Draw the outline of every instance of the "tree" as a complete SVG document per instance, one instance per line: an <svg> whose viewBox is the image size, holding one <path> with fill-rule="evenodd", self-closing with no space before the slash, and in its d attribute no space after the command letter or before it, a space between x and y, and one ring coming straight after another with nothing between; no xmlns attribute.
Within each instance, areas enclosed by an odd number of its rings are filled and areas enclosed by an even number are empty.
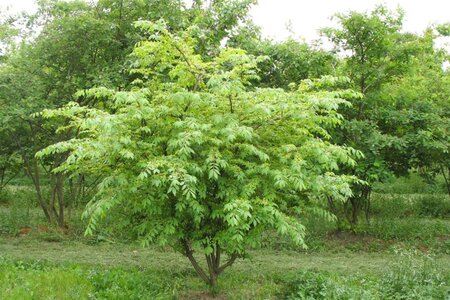
<svg viewBox="0 0 450 300"><path fill-rule="evenodd" d="M3 88L0 92L0 101L5 104L0 110L0 115L9 121L3 129L4 135L9 136L9 148L14 148L16 153L20 154L24 167L32 181L35 189L38 202L42 209L47 220L60 226L65 226L64 208L67 204L64 191L65 179L63 174L50 172L64 160L64 155L56 155L43 161L37 160L34 155L37 151L50 144L66 138L68 133L61 135L53 133L57 125L39 118L30 117L30 115L45 108L53 108L58 107L72 100L72 95L79 89L91 88L94 84L115 85L124 85L118 70L123 62L115 63L117 55L114 49L115 41L110 31L111 24L104 20L100 20L94 15L91 6L81 1L64 2L58 1L41 2L40 10L37 16L29 17L30 20L43 18L42 31L34 40L28 43L24 42L8 58L0 71L0 84ZM47 174L50 184L50 196L47 197L42 183L45 178ZM108 76L118 72L118 76Z"/></svg>
<svg viewBox="0 0 450 300"><path fill-rule="evenodd" d="M21 160L16 148L13 145L14 135L8 131L9 127L8 123L11 121L6 115L3 115L4 111L0 110L0 139L2 142L0 145L0 194L2 193L3 189L21 170ZM5 62L11 54L11 52L14 47L14 39L20 32L13 25L17 18L13 16L7 16L2 13L0 16L0 107L4 107L6 104L3 99L4 90L7 89L1 79L5 74Z"/></svg>
<svg viewBox="0 0 450 300"><path fill-rule="evenodd" d="M119 206L127 218L135 217L135 226L144 245L155 243L171 246L189 259L198 275L210 286L217 286L217 277L239 257L244 257L247 249L261 244L261 232L271 228L290 238L299 246L304 246L304 227L298 218L298 211L304 211L308 208L327 217L333 217L319 206L330 196L343 201L351 195L350 184L358 181L355 177L336 173L342 165L354 165L354 158L360 155L355 149L330 144L330 137L324 126L332 126L341 123L341 117L336 111L339 106L348 104L342 97L355 94L350 90L330 91L315 91L315 84L331 84L334 79L327 77L315 82L307 81L300 84L298 89L289 92L279 89L254 89L251 84L255 77L258 58L247 55L243 50L230 48L222 49L218 55L207 60L195 51L198 41L192 37L195 26L179 33L171 33L163 21L154 23L141 21L136 25L148 34L148 39L140 42L134 50L135 68L130 71L137 76L132 90L125 91L97 88L80 92L79 97L103 99L102 107L89 108L73 102L61 109L44 111L42 115L47 118L67 118L71 121L60 130L79 131L77 138L57 143L40 152L39 157L67 152L67 159L54 172L83 173L102 176L97 193L88 206L84 215L90 219L87 233L92 233L111 209ZM207 270L203 269L194 253L199 247L206 260ZM225 254L228 260L222 263Z"/></svg>
<svg viewBox="0 0 450 300"><path fill-rule="evenodd" d="M276 42L272 40L262 38L259 27L249 22L244 26L240 27L237 34L231 37L227 43L227 46L235 47L244 49L250 54L257 56L265 56L268 58L259 63L258 70L259 81L254 83L261 87L275 87L287 89L291 83L297 83L305 79L319 78L322 76L334 74L333 68L336 63L336 58L329 52L314 46L308 45L307 43L291 39L281 42Z"/></svg>
<svg viewBox="0 0 450 300"><path fill-rule="evenodd" d="M437 174L443 176L446 191L450 194L450 159L449 155L450 145L449 135L450 129L449 119L450 113L448 103L450 96L450 73L442 67L449 56L447 51L443 49L436 49L434 41L440 36L435 34L432 28L428 28L422 36L409 36L409 43L414 44L419 49L413 59L410 68L404 75L384 85L379 92L380 103L378 111L379 126L382 131L388 134L397 136L405 141L405 152L402 156L396 155L394 151L388 151L384 155L389 164L394 168L416 168L420 174L430 183L434 181ZM441 30L442 26L436 27Z"/></svg>
<svg viewBox="0 0 450 300"><path fill-rule="evenodd" d="M358 90L365 97L350 99L352 106L341 110L346 120L340 128L334 132L336 142L343 145L348 145L364 152L364 159L358 161L357 167L353 170L354 174L367 183L362 185L357 184L353 188L354 194L345 205L349 209L347 216L352 228L357 224L359 212L363 209L369 222L368 213L370 206L370 196L373 183L384 180L392 174L399 175L404 175L408 173L410 166L408 158L408 142L400 135L396 134L395 124L391 124L388 130L384 130L387 120L383 119L383 112L388 106L390 110L394 109L391 104L384 101L380 91L384 85L408 72L414 57L420 50L417 43L411 43L411 35L400 33L403 16L403 11L390 12L383 6L379 6L369 13L361 13L353 11L346 14L336 14L340 28L328 28L321 30L335 45L335 51L342 54L344 58L338 70L339 74L350 77L353 88Z"/></svg>
<svg viewBox="0 0 450 300"><path fill-rule="evenodd" d="M345 71L362 94L367 94L372 91L376 91L382 83L402 71L400 66L408 61L403 44L399 43L401 36L399 32L402 25L403 13L400 9L395 12L391 12L383 6L378 6L370 13L360 13L353 10L347 14L335 14L341 28L326 28L322 29L322 33L330 39L335 45L337 51L343 54L349 53L344 65ZM357 108L359 114L363 114L364 105L362 102Z"/></svg>
<svg viewBox="0 0 450 300"><path fill-rule="evenodd" d="M259 64L259 70L260 80L258 84L264 87L279 87L287 89L291 83L296 83L306 79L319 78L322 76L333 74L333 66L335 59L332 54L323 50L315 49L307 44L290 39L284 42L276 43L268 40L258 41L252 48L248 49L249 53L256 55L266 56L269 58Z"/></svg>

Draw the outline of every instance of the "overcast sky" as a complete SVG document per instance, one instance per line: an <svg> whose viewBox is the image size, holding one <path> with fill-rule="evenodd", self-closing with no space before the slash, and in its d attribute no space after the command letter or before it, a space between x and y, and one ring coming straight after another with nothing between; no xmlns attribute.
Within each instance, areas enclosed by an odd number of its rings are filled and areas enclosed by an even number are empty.
<svg viewBox="0 0 450 300"><path fill-rule="evenodd" d="M290 35L285 25L290 22L295 33L295 37L304 37L307 41L318 38L318 29L334 24L330 20L330 16L338 12L346 12L350 10L365 11L371 10L378 4L384 3L391 9L395 9L399 6L405 11L406 15L404 22L404 30L417 33L421 33L427 26L436 23L450 22L450 1L446 0L393 0L389 1L369 0L259 0L259 5L252 10L252 15L255 23L263 27L263 31L265 35L277 39L284 39Z"/></svg>
<svg viewBox="0 0 450 300"><path fill-rule="evenodd" d="M331 21L329 20L330 16L337 12L346 12L350 10L365 11L373 9L376 4L385 3L389 8L394 9L398 6L402 7L406 11L406 16L404 24L404 30L417 33L421 32L430 24L437 23L450 22L450 1L446 0L391 0L387 1L371 0L259 0L259 4L252 9L251 13L255 23L261 26L265 36L280 40L287 38L290 34L286 27L289 22L295 34L295 39L300 37L308 41L318 38L318 29L324 27L332 25ZM0 9L10 5L13 11L19 11L23 10L32 11L35 7L34 0L0 0Z"/></svg>

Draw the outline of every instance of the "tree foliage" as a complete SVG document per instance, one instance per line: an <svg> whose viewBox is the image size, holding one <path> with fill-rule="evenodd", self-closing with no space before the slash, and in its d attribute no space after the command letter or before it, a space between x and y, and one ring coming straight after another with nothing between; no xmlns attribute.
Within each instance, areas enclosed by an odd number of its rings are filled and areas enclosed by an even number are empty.
<svg viewBox="0 0 450 300"><path fill-rule="evenodd" d="M421 82L421 67L427 68L425 78L438 82L446 76L442 70L444 54L434 49L433 41L436 36L429 31L420 36L401 32L403 13L400 9L393 13L381 5L369 13L352 12L336 15L340 28L328 28L321 30L335 45L337 51L344 55L342 62L338 69L339 74L350 76L352 87L360 91L365 97L349 99L353 105L340 111L346 119L341 128L334 132L335 141L340 144L348 145L364 152L364 158L358 161L357 167L353 170L355 175L369 183L368 185L357 185L353 187L354 196L348 200L347 206L350 210L348 218L353 228L356 224L359 212L364 209L367 213L370 207L370 195L373 183L385 180L393 175L404 176L413 168L418 166L417 161L422 161L421 167L432 162L425 157L434 152L431 148L444 155L448 150L448 143L443 136L446 119L442 104L449 97L442 92L433 95L430 89L435 89L436 85L432 84L426 87ZM399 90L405 81L409 82L404 86L408 91L408 95L404 98ZM413 125L417 119L423 120ZM414 83L408 80L419 80ZM433 118L436 122L429 122Z"/></svg>
<svg viewBox="0 0 450 300"><path fill-rule="evenodd" d="M358 180L354 177L336 173L342 165L353 166L360 153L353 149L332 144L324 126L336 126L343 120L336 111L340 105L348 105L342 96L355 93L349 90L333 91L316 91L314 86L334 81L326 77L316 82L308 81L301 83L298 89L288 92L278 89L253 88L251 82L256 79L256 67L259 59L248 55L243 50L228 48L206 61L194 51L197 41L191 37L191 29L175 34L171 33L163 21L154 23L141 21L136 24L148 33L148 38L137 45L133 52L137 65L130 71L141 76L134 83L136 87L128 91L117 91L104 88L97 88L78 94L83 97L104 98L106 109L81 107L75 102L59 110L43 111L45 117L67 117L71 122L60 130L75 130L79 132L77 138L58 143L43 150L40 154L69 153L67 159L56 171L102 175L97 194L88 206L86 214L90 219L88 233L95 229L100 217L104 217L112 207L122 205L127 212L139 215L137 227L144 244L157 242L161 245L170 245L184 253L191 261L199 275L211 285L215 285L217 276L238 257L244 257L247 248L260 244L262 231L272 228L282 235L288 236L299 246L304 246L304 227L295 215L309 205L318 208L328 194L342 201L351 195L350 184ZM208 272L203 271L191 253L200 246L208 264ZM220 253L226 253L230 260L220 266Z"/></svg>

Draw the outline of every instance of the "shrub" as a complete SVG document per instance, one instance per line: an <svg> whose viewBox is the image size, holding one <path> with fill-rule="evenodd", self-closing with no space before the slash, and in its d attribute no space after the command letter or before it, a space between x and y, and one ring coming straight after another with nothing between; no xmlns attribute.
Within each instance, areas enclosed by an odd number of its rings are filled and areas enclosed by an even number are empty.
<svg viewBox="0 0 450 300"><path fill-rule="evenodd" d="M407 194L430 193L446 193L445 189L441 187L439 177L435 184L431 184L427 182L421 177L416 173L410 173L409 176L401 177L397 178L393 177L388 181L384 183L378 183L374 185L374 192L380 193L393 194Z"/></svg>
<svg viewBox="0 0 450 300"><path fill-rule="evenodd" d="M421 216L438 217L450 217L450 201L447 195L440 195L426 194L424 195L419 195L418 199L415 202L416 209Z"/></svg>
<svg viewBox="0 0 450 300"><path fill-rule="evenodd" d="M0 205L8 205L11 198L10 191L7 189L3 189L1 190L0 191Z"/></svg>
<svg viewBox="0 0 450 300"><path fill-rule="evenodd" d="M389 194L375 194L372 196L371 207L371 215L375 217L386 218L398 218L416 215L418 215L417 207L414 203L414 199L411 195Z"/></svg>

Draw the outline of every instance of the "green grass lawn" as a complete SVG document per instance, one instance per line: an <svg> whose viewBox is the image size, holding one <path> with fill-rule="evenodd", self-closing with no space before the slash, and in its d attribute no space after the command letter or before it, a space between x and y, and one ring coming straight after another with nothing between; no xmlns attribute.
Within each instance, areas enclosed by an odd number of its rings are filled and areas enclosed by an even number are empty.
<svg viewBox="0 0 450 300"><path fill-rule="evenodd" d="M31 236L19 238L0 238L0 256L3 257L0 264L0 299L194 299L210 297L207 287L198 279L187 259L169 249L144 249L136 245L101 243L91 245L78 241L45 242ZM398 261L400 256L388 251L374 253L349 251L337 253L323 252L303 253L285 250L281 251L258 250L251 252L250 258L237 262L220 277L218 299L271 299L284 298L287 289L298 281L303 282L299 275L310 277L314 274L324 274L325 278L349 278L345 285L354 284L355 280L380 280ZM437 271L445 275L450 268L450 255L440 254L434 258ZM322 279L313 277L314 287Z"/></svg>
<svg viewBox="0 0 450 300"><path fill-rule="evenodd" d="M380 195L374 197L371 225L361 221L355 233L345 230L337 231L335 224L314 218L304 219L308 232L306 240L310 250L297 249L288 241L271 232L265 234L266 249L249 251L250 256L244 260L239 260L219 277L218 299L443 299L450 300L450 220L447 213L449 202L446 195ZM104 231L93 237L83 237L84 223L80 218L81 209L68 212L69 231L63 233L47 224L39 208L30 205L23 196L23 200L0 206L0 299L158 299L208 299L213 298L208 288L196 275L188 259L168 248L153 247L145 249L134 243L120 243L128 237L116 235L114 231ZM32 228L31 232L20 238L20 231L25 228ZM439 206L438 214L434 211Z"/></svg>

